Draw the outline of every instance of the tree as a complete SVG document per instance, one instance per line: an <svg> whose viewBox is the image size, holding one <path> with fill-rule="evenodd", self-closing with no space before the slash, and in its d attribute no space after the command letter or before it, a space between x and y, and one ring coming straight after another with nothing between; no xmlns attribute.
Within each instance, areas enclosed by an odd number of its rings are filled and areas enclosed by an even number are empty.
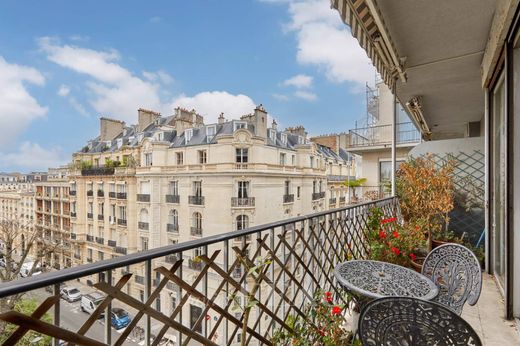
<svg viewBox="0 0 520 346"><path fill-rule="evenodd" d="M355 198L353 199L357 199L356 192L356 187L360 187L364 185L366 183L367 179L365 178L360 178L358 179L348 180L343 183L346 186L350 189L352 189L352 196Z"/></svg>
<svg viewBox="0 0 520 346"><path fill-rule="evenodd" d="M42 346L51 344L51 337L36 332L30 331L24 335L24 337L17 342L17 345L28 346ZM14 309L16 311L26 315L31 315L35 311L39 304L36 299L21 299L15 304ZM18 327L18 326L11 324L6 324L3 329L2 333L0 335L0 343L4 343L7 339ZM41 320L48 323L52 323L52 318L49 313L45 313L41 318Z"/></svg>
<svg viewBox="0 0 520 346"><path fill-rule="evenodd" d="M45 239L44 235L39 227L34 227L32 222L5 219L0 219L0 282L7 282L19 279L21 271L23 271L24 276L29 276L41 270L45 263L45 259L56 251L62 246L58 242ZM0 298L0 313L11 311L24 302L23 297L24 293L20 293L3 298ZM5 323L0 323L0 335L4 335L8 329Z"/></svg>

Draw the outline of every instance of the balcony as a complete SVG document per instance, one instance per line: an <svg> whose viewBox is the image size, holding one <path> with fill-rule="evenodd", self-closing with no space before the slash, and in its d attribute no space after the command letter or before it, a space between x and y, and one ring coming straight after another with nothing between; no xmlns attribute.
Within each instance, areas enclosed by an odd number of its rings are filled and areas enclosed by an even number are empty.
<svg viewBox="0 0 520 346"><path fill-rule="evenodd" d="M197 236L201 237L202 235L202 228L197 227L193 227L192 225L190 232L191 235L193 236Z"/></svg>
<svg viewBox="0 0 520 346"><path fill-rule="evenodd" d="M150 194L137 194L137 201L140 202L150 202Z"/></svg>
<svg viewBox="0 0 520 346"><path fill-rule="evenodd" d="M294 201L294 194L286 194L288 195L283 195L283 203L293 203Z"/></svg>
<svg viewBox="0 0 520 346"><path fill-rule="evenodd" d="M126 247L116 246L115 251L116 253L126 255L127 253L127 249Z"/></svg>
<svg viewBox="0 0 520 346"><path fill-rule="evenodd" d="M149 223L147 222L143 222L139 221L138 224L138 229L143 230L149 230Z"/></svg>
<svg viewBox="0 0 520 346"><path fill-rule="evenodd" d="M93 213L87 213L87 218L89 219L93 219Z"/></svg>
<svg viewBox="0 0 520 346"><path fill-rule="evenodd" d="M95 239L96 243L103 245L104 243L104 238L100 237L96 237Z"/></svg>
<svg viewBox="0 0 520 346"><path fill-rule="evenodd" d="M86 194L88 197L92 197L93 195L93 190L87 190Z"/></svg>
<svg viewBox="0 0 520 346"><path fill-rule="evenodd" d="M114 240L108 240L107 243L107 245L111 247L115 247L117 246L117 242Z"/></svg>
<svg viewBox="0 0 520 346"><path fill-rule="evenodd" d="M248 207L254 207L255 205L255 197L240 198L238 197L232 197L231 200L231 205L233 208Z"/></svg>
<svg viewBox="0 0 520 346"><path fill-rule="evenodd" d="M76 218L77 217L77 213L75 212L71 212L70 215L71 217Z"/></svg>
<svg viewBox="0 0 520 346"><path fill-rule="evenodd" d="M195 196L188 196L189 204L194 205L204 205L205 200L204 197L204 196L193 195Z"/></svg>
<svg viewBox="0 0 520 346"><path fill-rule="evenodd" d="M109 198L116 198L116 192L109 192Z"/></svg>
<svg viewBox="0 0 520 346"><path fill-rule="evenodd" d="M81 171L81 175L84 176L98 176L109 175L113 175L115 171L115 168L111 167L94 167L96 168L82 169Z"/></svg>
<svg viewBox="0 0 520 346"><path fill-rule="evenodd" d="M117 219L117 224L121 226L126 226L127 224L127 220L125 219Z"/></svg>
<svg viewBox="0 0 520 346"><path fill-rule="evenodd" d="M74 257L73 255L74 258L79 260L80 258L81 260L81 255L77 253L74 253Z"/></svg>
<svg viewBox="0 0 520 346"><path fill-rule="evenodd" d="M322 192L318 192L312 193L312 199L313 201L325 198L325 193L323 190Z"/></svg>
<svg viewBox="0 0 520 346"><path fill-rule="evenodd" d="M168 223L167 226L167 232L170 233L178 233L179 229L178 231L178 224L172 224Z"/></svg>
<svg viewBox="0 0 520 346"><path fill-rule="evenodd" d="M370 147L383 147L390 146L393 138L392 125L390 124L354 129L349 131L350 137L350 141L349 145L351 148ZM402 123L396 124L396 145L414 145L420 142L421 138L420 133L411 122Z"/></svg>
<svg viewBox="0 0 520 346"><path fill-rule="evenodd" d="M98 214L98 220L100 221L104 221L104 215L102 214Z"/></svg>
<svg viewBox="0 0 520 346"><path fill-rule="evenodd" d="M334 196L334 198L329 198L329 205L334 206L336 205L337 200Z"/></svg>
<svg viewBox="0 0 520 346"><path fill-rule="evenodd" d="M75 233L71 233L70 236L71 239L76 240L77 238L77 234Z"/></svg>
<svg viewBox="0 0 520 346"><path fill-rule="evenodd" d="M87 234L86 236L86 240L89 242L94 242L94 236L90 235Z"/></svg>
<svg viewBox="0 0 520 346"><path fill-rule="evenodd" d="M346 201L346 197L344 196L340 197L339 196L339 200L340 204L344 204Z"/></svg>
<svg viewBox="0 0 520 346"><path fill-rule="evenodd" d="M97 192L97 196L100 197L104 197L104 191L102 190L98 190Z"/></svg>
<svg viewBox="0 0 520 346"><path fill-rule="evenodd" d="M69 193L70 196L76 196L76 190L70 190Z"/></svg>
<svg viewBox="0 0 520 346"><path fill-rule="evenodd" d="M165 195L166 204L167 203L179 203L180 200L180 196L178 195Z"/></svg>
<svg viewBox="0 0 520 346"><path fill-rule="evenodd" d="M117 195L117 199L121 199L125 200L127 199L127 195L126 192L118 192Z"/></svg>

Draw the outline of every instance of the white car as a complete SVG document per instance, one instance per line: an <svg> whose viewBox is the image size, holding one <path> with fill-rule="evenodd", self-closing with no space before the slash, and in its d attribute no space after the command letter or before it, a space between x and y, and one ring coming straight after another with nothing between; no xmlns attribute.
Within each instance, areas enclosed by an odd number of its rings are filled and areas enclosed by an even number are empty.
<svg viewBox="0 0 520 346"><path fill-rule="evenodd" d="M26 262L22 264L22 265L19 273L21 277L35 276L40 274L42 273L41 268L39 264L34 265L34 262Z"/></svg>
<svg viewBox="0 0 520 346"><path fill-rule="evenodd" d="M61 297L65 299L65 300L69 302L73 302L81 300L82 295L78 288L74 287L65 287L61 289Z"/></svg>

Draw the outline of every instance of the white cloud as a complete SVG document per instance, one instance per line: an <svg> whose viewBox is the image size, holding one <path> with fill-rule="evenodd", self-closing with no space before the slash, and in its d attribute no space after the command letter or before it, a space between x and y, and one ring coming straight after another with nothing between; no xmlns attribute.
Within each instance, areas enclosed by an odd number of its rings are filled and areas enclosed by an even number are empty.
<svg viewBox="0 0 520 346"><path fill-rule="evenodd" d="M22 168L26 170L40 170L58 166L66 163L69 161L70 155L63 152L61 148L57 147L46 149L35 143L27 142L23 142L18 150L18 151L0 155L0 168L5 169L12 169L12 167Z"/></svg>
<svg viewBox="0 0 520 346"><path fill-rule="evenodd" d="M301 0L290 2L288 6L291 20L284 28L287 32L295 32L298 41L297 61L303 65L313 65L318 67L330 81L337 83L349 82L355 84L353 90L359 90L364 87L365 83L374 81L375 69L364 51L359 45L358 41L352 36L348 28L342 21L338 13L330 8L330 0Z"/></svg>
<svg viewBox="0 0 520 346"><path fill-rule="evenodd" d="M313 101L317 100L317 95L311 92L309 92L301 90L298 90L294 92L294 96L307 101Z"/></svg>
<svg viewBox="0 0 520 346"><path fill-rule="evenodd" d="M152 82L160 81L164 84L168 85L173 83L174 81L173 77L166 72L162 70L158 70L160 71L154 72L143 71L142 74L146 79Z"/></svg>
<svg viewBox="0 0 520 346"><path fill-rule="evenodd" d="M275 93L271 95L276 99L280 101L288 101L290 99L287 95L283 94L282 94Z"/></svg>
<svg viewBox="0 0 520 346"><path fill-rule="evenodd" d="M292 86L298 88L307 88L311 87L313 81L313 77L303 74L298 74L284 81L283 84L285 86Z"/></svg>
<svg viewBox="0 0 520 346"><path fill-rule="evenodd" d="M70 92L70 88L66 85L64 85L62 84L59 89L57 93L59 96L63 97L68 96Z"/></svg>
<svg viewBox="0 0 520 346"><path fill-rule="evenodd" d="M196 109L198 113L204 116L206 124L216 122L220 112L223 112L226 119L238 118L242 115L248 114L252 112L256 106L252 99L245 95L240 94L236 95L231 94L225 91L212 91L208 92L202 92L197 94L192 97L182 95L175 99L172 104L172 108L178 106L189 109Z"/></svg>
<svg viewBox="0 0 520 346"><path fill-rule="evenodd" d="M25 85L30 84L41 86L45 84L45 77L37 70L30 67L9 63L0 55L0 149L12 141L33 121L37 119L42 118L47 114L47 108L40 105L36 99L30 94Z"/></svg>

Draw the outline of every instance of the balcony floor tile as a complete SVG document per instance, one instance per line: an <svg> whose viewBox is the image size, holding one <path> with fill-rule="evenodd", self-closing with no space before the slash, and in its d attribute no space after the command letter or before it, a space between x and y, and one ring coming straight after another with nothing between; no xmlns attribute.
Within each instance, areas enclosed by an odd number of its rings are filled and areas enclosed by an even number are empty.
<svg viewBox="0 0 520 346"><path fill-rule="evenodd" d="M510 321L504 319L504 300L494 279L490 274L483 274L483 285L481 295L476 305L474 306L465 305L463 311L462 316L475 330L479 334L484 346L520 345L520 333L517 323Z"/></svg>

